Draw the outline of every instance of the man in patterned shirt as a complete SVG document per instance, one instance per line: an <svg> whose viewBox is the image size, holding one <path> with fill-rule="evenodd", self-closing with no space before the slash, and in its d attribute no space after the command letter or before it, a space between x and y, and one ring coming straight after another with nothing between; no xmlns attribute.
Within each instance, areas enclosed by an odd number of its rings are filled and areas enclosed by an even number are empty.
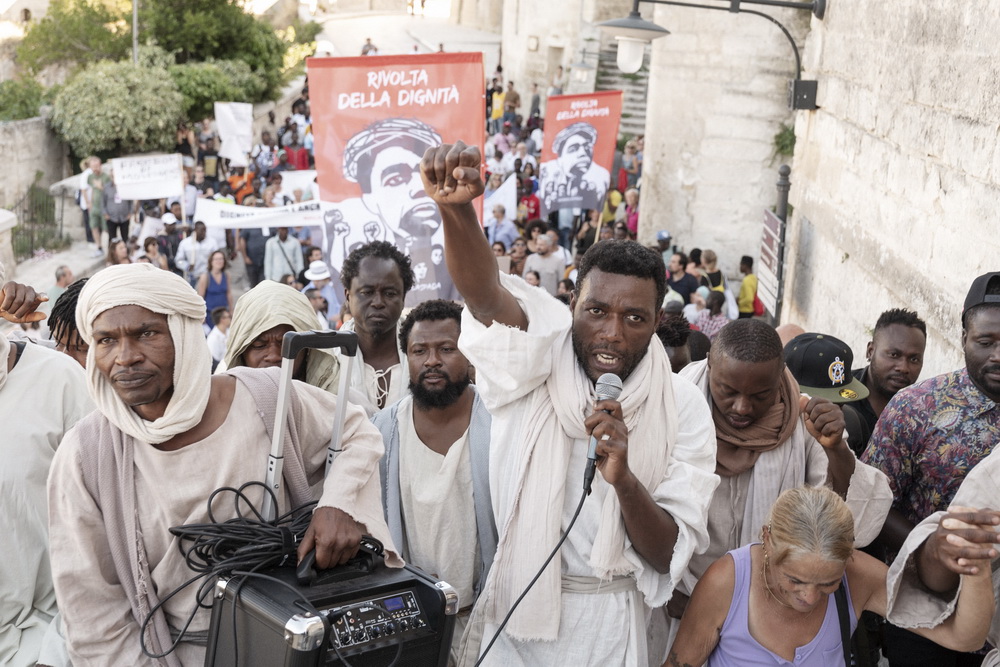
<svg viewBox="0 0 1000 667"><path fill-rule="evenodd" d="M968 471L988 455L1000 437L1000 271L979 276L973 283L965 302L962 315L965 368L938 376L899 391L883 411L862 460L886 473L893 491L894 503L880 537L892 557L915 525L934 512L947 509ZM891 665L931 666L978 665L983 657L952 652L899 628L886 626L885 649Z"/></svg>

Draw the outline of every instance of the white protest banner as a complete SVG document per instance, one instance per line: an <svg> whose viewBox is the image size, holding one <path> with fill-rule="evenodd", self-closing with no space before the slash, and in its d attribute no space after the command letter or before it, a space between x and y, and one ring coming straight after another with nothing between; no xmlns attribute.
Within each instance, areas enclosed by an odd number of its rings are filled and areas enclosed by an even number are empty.
<svg viewBox="0 0 1000 667"><path fill-rule="evenodd" d="M301 190L303 198L310 199L318 198L318 187L314 187L317 172L314 170L288 170L280 173L282 179L281 188L278 193L277 201L283 201L283 196L295 201L294 190Z"/></svg>
<svg viewBox="0 0 1000 667"><path fill-rule="evenodd" d="M505 218L511 220L515 220L517 213L517 174L511 174L505 180L501 186L485 198L483 206L484 224L493 224L493 210L496 205L502 205L505 210Z"/></svg>
<svg viewBox="0 0 1000 667"><path fill-rule="evenodd" d="M123 199L136 200L156 199L183 195L184 185L182 179L182 159L180 154L170 154L168 155L153 155L117 158L111 160L113 176L118 195Z"/></svg>
<svg viewBox="0 0 1000 667"><path fill-rule="evenodd" d="M223 203L210 199L199 198L196 204L195 219L205 223L207 227L240 228L244 229L257 228L319 226L323 224L323 214L325 210L332 210L335 205L317 201L309 201L285 206L262 208Z"/></svg>
<svg viewBox="0 0 1000 667"><path fill-rule="evenodd" d="M215 102L214 107L217 127L221 144L219 151L219 156L230 160L230 166L248 166L248 155L253 147L253 105L248 103Z"/></svg>

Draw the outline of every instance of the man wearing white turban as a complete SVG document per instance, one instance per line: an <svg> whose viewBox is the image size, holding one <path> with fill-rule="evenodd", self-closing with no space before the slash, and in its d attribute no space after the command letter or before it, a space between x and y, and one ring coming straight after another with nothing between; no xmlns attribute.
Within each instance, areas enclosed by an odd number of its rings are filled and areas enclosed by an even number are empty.
<svg viewBox="0 0 1000 667"><path fill-rule="evenodd" d="M0 441L0 507L0 532L3 536L5 558L0 559L0 664L15 667L32 667L36 664L57 665L63 663L57 652L62 642L46 634L56 613L56 598L49 565L45 480L60 440L73 425L93 409L82 368L69 357L42 346L21 341L12 343L0 334L0 423L4 424L4 434ZM0 263L0 316L11 322L37 321L45 316L35 309L46 299L27 286L4 280L4 268Z"/></svg>
<svg viewBox="0 0 1000 667"><path fill-rule="evenodd" d="M213 490L264 478L276 400L277 370L238 369L211 377L211 360L201 329L205 304L182 278L146 264L112 266L93 276L80 295L76 319L82 338L90 345L87 368L90 391L99 408L65 437L55 459L49 479L50 533L54 580L73 664L188 666L204 664L205 648L196 642L209 628L209 611L199 609L175 651L167 652L196 603L194 590L186 589L163 603L141 636L141 624L160 600L193 576L168 527L208 521L206 501ZM318 568L345 562L357 552L362 531L386 544L389 565L400 565L381 514L377 465L383 451L381 439L359 408L348 405L343 449L325 482L309 528L299 548L300 557L315 545ZM295 382L285 438L283 487L278 502L279 515L316 498L309 489L323 482L325 451L332 432L336 398L327 392ZM234 509L218 503L213 508L216 522L234 517ZM250 488L250 500L259 505L264 491ZM151 653L168 653L155 660L143 654L143 646Z"/></svg>

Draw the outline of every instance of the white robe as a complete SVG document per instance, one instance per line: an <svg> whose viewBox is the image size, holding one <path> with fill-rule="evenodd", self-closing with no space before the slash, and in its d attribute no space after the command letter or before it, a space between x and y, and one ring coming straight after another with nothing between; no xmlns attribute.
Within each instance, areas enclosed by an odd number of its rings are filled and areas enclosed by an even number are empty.
<svg viewBox="0 0 1000 667"><path fill-rule="evenodd" d="M503 667L552 665L645 667L647 659L645 628L646 602L668 599L694 550L705 543L704 514L718 479L714 474L715 434L708 407L693 384L673 376L672 381L679 424L677 436L667 469L652 493L654 501L674 518L679 527L670 573L658 574L641 558L626 538L625 557L634 567L626 577L626 591L590 593L562 592L558 638L554 641L516 641L503 632L483 664ZM524 418L537 392L544 392L548 373L538 362L554 352L552 346L560 340L571 346L569 336L562 336L545 313L565 313L560 304L540 290L523 287L516 294L530 322L526 333L496 324L488 328L463 315L463 333L458 346L478 370L477 386L492 416L490 482L498 528L507 520L501 489L517 483L517 455L511 443L521 442L529 426ZM561 550L560 566L563 575L597 578L601 575L589 564L604 501L611 488L598 473L579 519ZM574 440L566 469L551 472L565 477L564 503L562 508L534 508L536 512L560 511L564 531L581 494L588 439ZM522 564L526 571L535 573L556 543L534 545L536 560ZM481 651L496 629L486 624ZM519 387L514 394L502 388L500 378L505 385ZM608 583L613 589L621 580Z"/></svg>
<svg viewBox="0 0 1000 667"><path fill-rule="evenodd" d="M4 432L0 440L0 501L3 509L0 513L0 532L3 536L4 557L0 559L0 664L11 667L34 666L44 645L43 637L57 609L48 551L46 483L50 465L64 433L93 409L82 368L68 356L33 344L27 344L19 360L0 391L0 419Z"/></svg>

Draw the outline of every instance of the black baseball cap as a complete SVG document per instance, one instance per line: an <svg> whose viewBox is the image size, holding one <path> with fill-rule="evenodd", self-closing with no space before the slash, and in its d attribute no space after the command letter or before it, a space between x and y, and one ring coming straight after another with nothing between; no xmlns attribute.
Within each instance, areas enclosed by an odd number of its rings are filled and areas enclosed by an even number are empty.
<svg viewBox="0 0 1000 667"><path fill-rule="evenodd" d="M987 294L991 282L1000 282L1000 272L992 272L981 275L974 280L966 297L962 313L964 322L965 314L971 309L977 306L990 303L1000 304L1000 294Z"/></svg>
<svg viewBox="0 0 1000 667"><path fill-rule="evenodd" d="M835 403L846 403L868 398L869 390L861 381L854 378L852 374L853 354L849 346L837 338L823 334L811 333L803 333L789 341L784 350L786 365L799 383L801 391L810 395L827 399Z"/></svg>

